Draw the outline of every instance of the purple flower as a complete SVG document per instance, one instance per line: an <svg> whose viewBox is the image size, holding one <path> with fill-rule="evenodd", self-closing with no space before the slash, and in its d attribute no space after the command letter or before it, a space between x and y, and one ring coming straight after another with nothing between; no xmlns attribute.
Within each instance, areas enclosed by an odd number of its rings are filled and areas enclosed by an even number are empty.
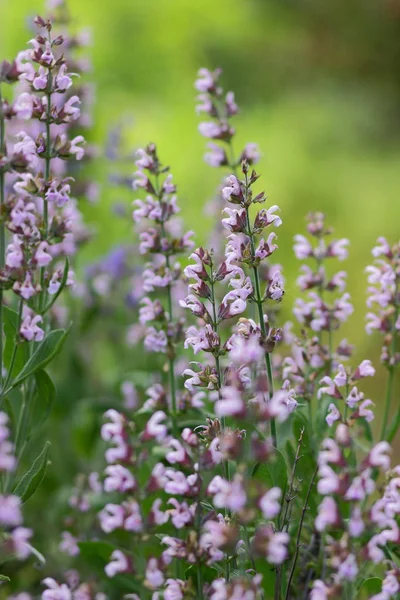
<svg viewBox="0 0 400 600"><path fill-rule="evenodd" d="M106 477L104 481L104 491L109 492L115 491L124 492L129 491L135 489L136 485L136 482L134 477L129 470L122 466L117 464L106 467L105 471Z"/></svg>
<svg viewBox="0 0 400 600"><path fill-rule="evenodd" d="M33 99L31 94L25 92L20 94L14 103L13 109L16 114L17 118L25 120L31 119L33 111Z"/></svg>
<svg viewBox="0 0 400 600"><path fill-rule="evenodd" d="M62 539L59 546L59 549L70 556L76 556L81 552L77 543L78 539L69 532L65 531L61 533Z"/></svg>
<svg viewBox="0 0 400 600"><path fill-rule="evenodd" d="M220 167L228 164L228 160L224 149L216 144L211 142L206 145L210 150L204 154L204 159L207 164L212 167Z"/></svg>
<svg viewBox="0 0 400 600"><path fill-rule="evenodd" d="M263 515L265 519L272 519L276 517L279 513L281 509L280 501L282 494L281 488L274 487L264 494L259 501L259 506Z"/></svg>
<svg viewBox="0 0 400 600"><path fill-rule="evenodd" d="M124 524L125 516L125 512L123 506L109 503L104 508L98 515L100 521L100 525L102 529L105 533L109 533L113 531L118 528L123 528Z"/></svg>
<svg viewBox="0 0 400 600"><path fill-rule="evenodd" d="M114 550L111 555L111 562L108 563L105 568L105 572L108 577L113 577L119 573L128 572L130 568L130 563L128 559L125 554L124 554L119 550Z"/></svg>
<svg viewBox="0 0 400 600"><path fill-rule="evenodd" d="M42 323L43 321L42 317L39 315L32 317L28 314L24 319L21 325L20 330L20 335L27 341L34 341L38 342L44 340L44 331L38 325L38 323Z"/></svg>
<svg viewBox="0 0 400 600"><path fill-rule="evenodd" d="M21 503L20 498L14 495L0 495L0 524L7 526L19 526L22 522L22 517L20 509L20 505Z"/></svg>
<svg viewBox="0 0 400 600"><path fill-rule="evenodd" d="M72 600L73 596L71 591L66 584L59 584L52 578L48 577L41 582L48 588L42 594L42 600Z"/></svg>
<svg viewBox="0 0 400 600"><path fill-rule="evenodd" d="M157 330L153 327L149 327L146 331L146 333L144 341L144 345L147 351L152 352L159 352L163 353L167 351L168 340L166 335L163 330Z"/></svg>
<svg viewBox="0 0 400 600"><path fill-rule="evenodd" d="M330 526L336 526L340 524L340 520L338 508L334 499L328 496L323 499L318 508L318 514L315 520L315 526L317 531L321 532L326 530Z"/></svg>

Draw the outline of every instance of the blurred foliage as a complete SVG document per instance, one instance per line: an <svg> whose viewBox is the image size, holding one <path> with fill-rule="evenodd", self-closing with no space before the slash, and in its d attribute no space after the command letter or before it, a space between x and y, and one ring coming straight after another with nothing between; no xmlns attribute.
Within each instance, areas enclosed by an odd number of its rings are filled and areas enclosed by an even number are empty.
<svg viewBox="0 0 400 600"><path fill-rule="evenodd" d="M305 213L315 210L325 211L338 236L351 239L351 255L344 268L349 270L349 287L356 309L345 334L357 346L358 358L370 358L377 364L379 360L379 346L363 332L366 282L363 268L371 261L370 250L379 234L393 242L400 234L399 172L400 162L400 0L339 0L330 3L317 0L105 0L69 0L77 27L88 26L93 30L93 77L97 91L93 140L102 155L109 129L123 122L127 151L155 140L164 162L170 164L180 191L180 202L187 225L196 230L198 243L205 243L211 222L203 213L205 203L214 195L221 175L203 163L204 141L197 132L198 118L194 110L194 80L199 66L223 66L226 89L234 89L242 113L237 117L238 143L258 142L264 154L258 169L271 204L280 205L284 223L279 232L279 257L288 280L282 313L289 318L296 291L294 282L298 265L291 252L293 234L303 231ZM59 517L59 504L68 497L68 490L59 484L71 485L76 470L88 471L88 460L94 454L102 412L109 404L103 393L102 380L116 386L115 366L128 372L132 356L113 342L112 332L99 331L99 324L85 340L97 359L85 360L85 346L78 349L84 330L76 326L69 343L69 359L59 361L59 397L48 436L58 442L53 445L52 458L55 468L49 471L43 490L32 499L31 514L53 527ZM131 227L113 214L113 204L121 198L107 181L112 168L101 155L91 175L101 184L101 198L96 205L84 204L85 217L96 229L96 236L85 248L79 262L83 266L119 243L130 243ZM0 0L0 56L10 58L25 45L30 17L44 12L41 2L33 0ZM44 554L54 551L57 541L42 531L38 544ZM384 383L383 374L372 383L370 393L379 408ZM133 193L121 195L129 209ZM62 451L73 441L74 455ZM110 322L122 331L124 319ZM52 501L43 504L44 494L52 494ZM74 407L77 397L81 399L78 411Z"/></svg>

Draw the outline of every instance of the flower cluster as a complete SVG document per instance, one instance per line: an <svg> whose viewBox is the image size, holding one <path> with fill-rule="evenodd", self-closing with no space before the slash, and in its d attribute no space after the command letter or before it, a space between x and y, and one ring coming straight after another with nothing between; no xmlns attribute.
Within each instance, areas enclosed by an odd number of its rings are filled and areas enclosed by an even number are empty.
<svg viewBox="0 0 400 600"><path fill-rule="evenodd" d="M66 92L71 88L73 81L61 52L64 41L63 36L52 37L52 23L38 17L35 22L46 35L40 34L30 41L33 48L19 53L13 66L23 87L27 90L20 93L6 113L10 118L14 117L18 120L30 120L36 124L28 134L27 127L16 134L16 142L11 146L3 168L12 178L13 184L5 201L4 224L12 235L12 242L7 246L5 254L5 265L1 272L2 288L11 288L21 299L23 319L20 330L21 339L40 341L43 337L43 330L39 327L42 320L41 314L47 311L64 286L73 284L73 272L68 270L68 264L53 264L55 257L71 254L74 250L74 236L72 232L76 221L76 207L68 208L71 189L69 176L56 174L56 163L73 158L80 160L84 155L82 135L70 140L63 129L80 117L80 101L77 95L66 97ZM33 315L34 307L39 314ZM15 179L13 172L19 174ZM54 299L47 300L48 295Z"/></svg>
<svg viewBox="0 0 400 600"><path fill-rule="evenodd" d="M31 553L31 547L29 541L33 534L32 530L23 526L23 522L21 508L21 499L17 495L8 493L8 486L6 486L0 496L0 529L1 533L0 552L0 562L4 562L14 557L20 560L26 559ZM14 454L14 446L10 440L10 432L8 426L8 417L4 412L0 412L0 475L4 475L13 472L17 465L17 460ZM5 482L10 481L6 477Z"/></svg>
<svg viewBox="0 0 400 600"><path fill-rule="evenodd" d="M204 157L206 162L213 167L229 166L232 170L244 161L251 165L257 163L260 156L256 143L247 143L238 158L233 157L232 140L236 132L232 124L232 118L240 111L235 101L234 93L230 91L225 94L220 82L222 72L219 68L212 72L202 67L199 72L194 86L199 93L196 109L197 113L205 113L210 119L199 124L199 131L204 137L213 141L208 143L208 151Z"/></svg>
<svg viewBox="0 0 400 600"><path fill-rule="evenodd" d="M335 436L324 440L319 456L319 479L317 488L323 499L319 505L315 525L317 531L325 534L325 553L327 565L324 581L318 580L314 581L311 599L335 597L344 592L371 566L392 559L394 550L400 539L400 532L397 519L399 512L399 467L390 470L390 445L386 442L378 442L358 465L356 459L356 445L348 425L341 423L336 428ZM395 596L400 587L399 572L389 570L381 594L372 597L376 600L390 599ZM377 488L379 473L386 475L387 482Z"/></svg>

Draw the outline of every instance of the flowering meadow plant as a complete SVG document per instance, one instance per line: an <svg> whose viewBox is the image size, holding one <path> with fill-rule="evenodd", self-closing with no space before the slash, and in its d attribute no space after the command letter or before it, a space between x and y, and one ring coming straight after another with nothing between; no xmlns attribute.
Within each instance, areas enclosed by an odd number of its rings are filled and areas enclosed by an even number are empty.
<svg viewBox="0 0 400 600"><path fill-rule="evenodd" d="M209 246L199 245L194 231L187 231L180 217L179 188L165 159L166 150L152 143L136 151L134 171L130 182L134 239L87 269L86 279L76 284L70 265L76 250L89 236L71 191L93 200L94 188L72 164L84 158L85 148L80 128L91 124L79 95L72 92L77 76L67 60L78 40L53 32L67 23L65 3L51 2L52 20L36 17L37 34L12 63L1 63L0 146L1 221L0 226L0 357L2 366L0 400L0 597L18 600L102 600L122 598L134 600L312 600L357 599L389 600L400 595L400 465L393 461L391 444L400 428L400 407L395 402L395 380L400 357L400 245L379 237L366 271L367 299L366 329L381 347L381 365L352 360L354 348L345 337L346 323L354 311L346 285L346 272L335 267L347 259L349 240L336 238L323 213L308 214L305 231L294 236L293 259L299 266L299 298L290 297L279 260L278 234L286 228L278 205L269 205L257 164L261 153L253 142L238 150L234 124L239 111L233 92L223 91L220 70L200 69L194 86L198 93L199 133L208 140L205 163L221 170L221 186L213 210L218 222ZM35 529L23 526L23 509L52 468L48 441L25 473L21 472L30 442L50 413L57 392L46 368L62 347L69 330L60 328L59 296L69 287L87 312L100 306L97 328L108 314L115 318L118 299L129 312L130 324L123 352L133 366L126 372L123 357L118 375L104 396L93 401L103 422L95 421L95 450L70 485L64 516L55 533L58 550L34 546ZM387 373L387 390L373 401L366 397L366 384L380 369ZM25 565L35 556L42 570L29 578L29 590L14 563ZM291 304L295 322L283 322L281 302ZM381 428L373 426L377 407L383 415ZM112 142L106 154L117 157ZM13 83L17 92L2 91Z"/></svg>

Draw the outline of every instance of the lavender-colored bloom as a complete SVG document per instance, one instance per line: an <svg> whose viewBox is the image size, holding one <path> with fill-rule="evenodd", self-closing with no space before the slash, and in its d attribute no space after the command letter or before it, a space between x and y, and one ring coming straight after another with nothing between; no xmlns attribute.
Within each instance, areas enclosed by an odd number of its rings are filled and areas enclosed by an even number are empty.
<svg viewBox="0 0 400 600"><path fill-rule="evenodd" d="M59 584L52 578L48 577L41 582L48 588L42 594L42 600L73 600L72 592L66 584Z"/></svg>
<svg viewBox="0 0 400 600"><path fill-rule="evenodd" d="M105 568L106 575L111 578L120 573L129 571L130 565L129 561L125 554L118 550L114 550L111 555L111 562L108 563Z"/></svg>
<svg viewBox="0 0 400 600"><path fill-rule="evenodd" d="M136 485L136 482L134 477L129 470L121 465L116 465L106 466L105 473L106 477L104 481L104 490L107 492L111 492L115 491L124 492L129 491L134 489Z"/></svg>
<svg viewBox="0 0 400 600"><path fill-rule="evenodd" d="M16 114L17 118L27 120L31 119L33 110L33 99L31 94L25 92L19 95L14 103L13 108Z"/></svg>
<svg viewBox="0 0 400 600"><path fill-rule="evenodd" d="M22 522L22 517L20 509L20 505L21 503L20 498L14 495L0 495L0 524L7 526L19 526Z"/></svg>
<svg viewBox="0 0 400 600"><path fill-rule="evenodd" d="M259 505L264 518L268 519L272 519L276 517L279 513L281 509L280 501L282 494L281 488L274 487L264 494L259 501Z"/></svg>
<svg viewBox="0 0 400 600"><path fill-rule="evenodd" d="M64 530L61 534L62 539L59 545L60 550L70 556L76 556L81 552L77 543L78 539L69 532Z"/></svg>
<svg viewBox="0 0 400 600"><path fill-rule="evenodd" d="M21 325L20 329L20 333L21 337L28 341L42 341L44 338L44 331L38 325L38 323L42 323L43 321L42 317L39 315L32 317L28 314L24 319Z"/></svg>
<svg viewBox="0 0 400 600"><path fill-rule="evenodd" d="M157 331L154 327L147 328L144 343L146 350L153 352L166 352L168 341L165 332L162 330Z"/></svg>

